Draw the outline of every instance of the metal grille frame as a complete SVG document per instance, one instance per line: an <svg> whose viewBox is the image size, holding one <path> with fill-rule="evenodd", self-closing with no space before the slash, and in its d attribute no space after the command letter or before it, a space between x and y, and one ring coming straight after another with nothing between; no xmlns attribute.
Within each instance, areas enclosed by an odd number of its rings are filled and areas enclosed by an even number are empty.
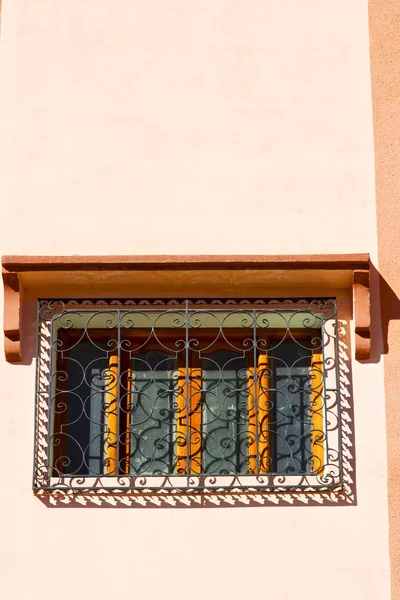
<svg viewBox="0 0 400 600"><path fill-rule="evenodd" d="M190 494L196 493L265 492L311 492L330 493L343 489L343 475L340 386L339 380L337 304L335 298L242 299L39 299L38 305L36 412L35 422L33 488L36 493L75 493L86 494L99 492L117 494L128 492L145 493L155 491ZM117 332L115 350L119 353L124 340L123 332L138 314L175 317L175 325L184 335L179 339L187 355L196 336L189 336L207 315L224 315L219 323L220 335L224 336L224 320L227 315L242 318L242 326L253 334L248 338L246 351L257 352L257 329L268 330L272 317L281 319L285 326L285 335L296 341L292 323L301 321L304 329L311 330L317 318L321 324L320 335L311 338L314 348L319 345L323 356L324 396L325 459L323 473L237 473L220 475L211 473L146 475L114 474L55 476L50 454L53 392L52 381L55 370L55 356L59 350L57 346L57 327L73 328L74 319L96 315L106 318L108 330ZM157 327L154 318L148 332L156 336Z"/></svg>

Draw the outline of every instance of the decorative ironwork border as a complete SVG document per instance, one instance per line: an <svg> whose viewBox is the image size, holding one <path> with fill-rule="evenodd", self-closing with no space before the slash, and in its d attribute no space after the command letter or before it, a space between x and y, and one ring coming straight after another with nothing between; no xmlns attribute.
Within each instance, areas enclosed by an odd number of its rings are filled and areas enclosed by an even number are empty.
<svg viewBox="0 0 400 600"><path fill-rule="evenodd" d="M294 497L307 493L313 496L318 505L323 499L337 502L341 497L346 503L355 499L348 472L352 458L346 445L347 435L342 436L342 426L345 419L345 434L349 432L350 420L345 412L343 416L342 379L340 368L340 329L338 325L335 299L300 299L296 298L274 299L237 299L193 299L189 300L173 299L65 299L61 300L41 299L38 304L37 380L36 399L35 448L33 486L35 492L41 494L71 494L82 496L97 494L147 496L152 494L175 495L215 495L262 494L274 504L279 497L283 498L288 494ZM279 311L292 310L311 315L318 304L318 311L325 310L323 334L324 369L329 369L332 385L325 387L326 401L329 405L334 422L326 425L336 432L336 448L332 448L331 462L335 465L335 474L324 478L312 475L286 476L281 474L253 475L232 475L222 481L222 477L190 475L186 477L172 476L153 476L103 475L96 477L79 476L55 478L50 476L49 453L49 431L51 394L52 354L52 322L72 312L109 310L125 313L136 310L170 310L183 309L188 311L228 309L266 311ZM346 398L344 408L349 408ZM329 332L326 325L329 321Z"/></svg>

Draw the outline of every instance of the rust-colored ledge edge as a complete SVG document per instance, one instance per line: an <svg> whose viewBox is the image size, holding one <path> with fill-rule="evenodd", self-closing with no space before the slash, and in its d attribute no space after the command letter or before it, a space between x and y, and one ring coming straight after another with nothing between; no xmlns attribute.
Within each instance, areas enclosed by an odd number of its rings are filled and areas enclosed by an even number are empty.
<svg viewBox="0 0 400 600"><path fill-rule="evenodd" d="M157 255L119 256L3 256L2 261L3 270L14 272L41 271L93 271L116 270L152 270L163 269L174 270L217 269L221 268L229 270L252 269L308 269L321 268L330 270L343 269L369 269L369 254L346 254L344 255L198 255Z"/></svg>
<svg viewBox="0 0 400 600"><path fill-rule="evenodd" d="M20 288L18 274L14 272L3 272L4 294L4 344L6 359L9 362L19 362L21 359L20 344Z"/></svg>
<svg viewBox="0 0 400 600"><path fill-rule="evenodd" d="M6 256L2 257L2 273L4 285L4 321L5 353L7 362L19 362L21 358L20 337L20 296L19 273L55 271L115 271L128 270L132 271L155 270L256 270L310 270L314 269L333 270L353 270L353 281L354 313L356 337L356 360L367 360L370 356L370 304L369 277L370 259L368 254L346 254L344 255L275 255L271 256L259 255L252 256L234 255L229 256L213 255L193 256L189 255L133 256Z"/></svg>
<svg viewBox="0 0 400 600"><path fill-rule="evenodd" d="M355 332L355 359L361 361L370 359L371 353L371 324L370 301L370 270L355 270L353 273L353 298L354 310Z"/></svg>

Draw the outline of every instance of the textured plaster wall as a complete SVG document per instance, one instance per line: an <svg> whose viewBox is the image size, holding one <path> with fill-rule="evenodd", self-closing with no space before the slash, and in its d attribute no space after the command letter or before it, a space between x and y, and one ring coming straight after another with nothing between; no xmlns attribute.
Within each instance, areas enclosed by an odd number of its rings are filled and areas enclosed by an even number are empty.
<svg viewBox="0 0 400 600"><path fill-rule="evenodd" d="M8 147L4 158L6 211L3 222L9 223L4 241L9 253L35 253L39 249L36 237L15 233L15 217L20 231L40 221L41 248L44 253L181 253L239 253L312 252L369 251L375 220L367 218L355 237L354 222L370 212L373 200L372 136L368 54L368 20L365 0L338 1L329 7L317 0L275 2L271 0L229 1L169 0L146 2L135 0L96 1L60 0L9 0L3 8L2 55L3 64L2 129ZM126 228L122 234L115 235L122 218ZM235 228L239 222L243 228L239 235Z"/></svg>
<svg viewBox="0 0 400 600"><path fill-rule="evenodd" d="M382 320L384 329L388 328L387 345L385 360L385 388L388 444L388 485L391 569L392 577L392 600L400 600L400 435L399 383L398 378L400 355L400 263L400 87L400 1L370 0L369 6L370 22L371 61L376 169L376 199L377 205L380 272L382 276L381 285Z"/></svg>
<svg viewBox="0 0 400 600"><path fill-rule="evenodd" d="M1 109L2 153L0 159L2 197L1 254L294 253L370 252L376 259L376 229L367 6L364 0L311 1L229 0L200 1L67 0L6 0L3 4L1 51ZM1 363L2 441L7 467L2 474L0 558L6 597L24 600L54 593L61 600L72 597L105 599L127 588L137 596L175 598L183 590L193 598L261 596L308 599L312 590L327 599L389 600L389 591L383 374L381 364L353 364L352 373L356 418L358 505L354 507L284 507L139 510L49 509L32 496L30 484L32 458L34 365L14 366Z"/></svg>

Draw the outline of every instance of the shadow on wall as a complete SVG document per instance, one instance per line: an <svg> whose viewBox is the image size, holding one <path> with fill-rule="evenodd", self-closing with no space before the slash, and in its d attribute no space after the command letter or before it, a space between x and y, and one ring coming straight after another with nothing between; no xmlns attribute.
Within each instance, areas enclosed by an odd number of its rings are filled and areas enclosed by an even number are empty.
<svg viewBox="0 0 400 600"><path fill-rule="evenodd" d="M114 494L104 490L90 490L80 491L68 489L50 494L37 493L37 498L48 508L143 508L194 508L280 506L356 506L356 470L352 370L352 352L348 325L352 317L349 313L347 321L339 320L338 341L338 358L342 439L343 487L340 491L320 492L315 489L305 492L282 491L277 492L237 490L220 493L174 493L167 489L156 491L127 489ZM372 349L371 358L368 362L375 363L380 362L382 354L388 354L388 331L390 321L400 319L400 301L387 282L371 264L371 327ZM22 304L21 324L23 360L22 364L31 364L36 352L37 299L30 297L25 297Z"/></svg>
<svg viewBox="0 0 400 600"><path fill-rule="evenodd" d="M388 339L389 321L400 319L400 300L388 283L376 269L372 263L371 265L371 329L372 349L370 362L379 362L382 355L386 355L389 351Z"/></svg>
<svg viewBox="0 0 400 600"><path fill-rule="evenodd" d="M53 508L191 508L286 506L353 506L357 504L356 489L356 469L352 371L352 359L353 353L350 340L349 321L338 320L338 359L340 394L340 423L342 434L343 487L340 491L320 492L316 489L305 492L282 491L276 492L238 490L221 493L174 493L169 490L150 491L126 490L112 494L105 491L90 490L80 493L75 490L66 490L50 494L38 493L37 497L46 507ZM385 280L371 263L371 357L366 363L379 363L382 356L389 352L388 333L390 321L400 319L400 300ZM25 303L22 321L24 345L23 364L30 364L35 353L36 341L36 300L32 299Z"/></svg>

